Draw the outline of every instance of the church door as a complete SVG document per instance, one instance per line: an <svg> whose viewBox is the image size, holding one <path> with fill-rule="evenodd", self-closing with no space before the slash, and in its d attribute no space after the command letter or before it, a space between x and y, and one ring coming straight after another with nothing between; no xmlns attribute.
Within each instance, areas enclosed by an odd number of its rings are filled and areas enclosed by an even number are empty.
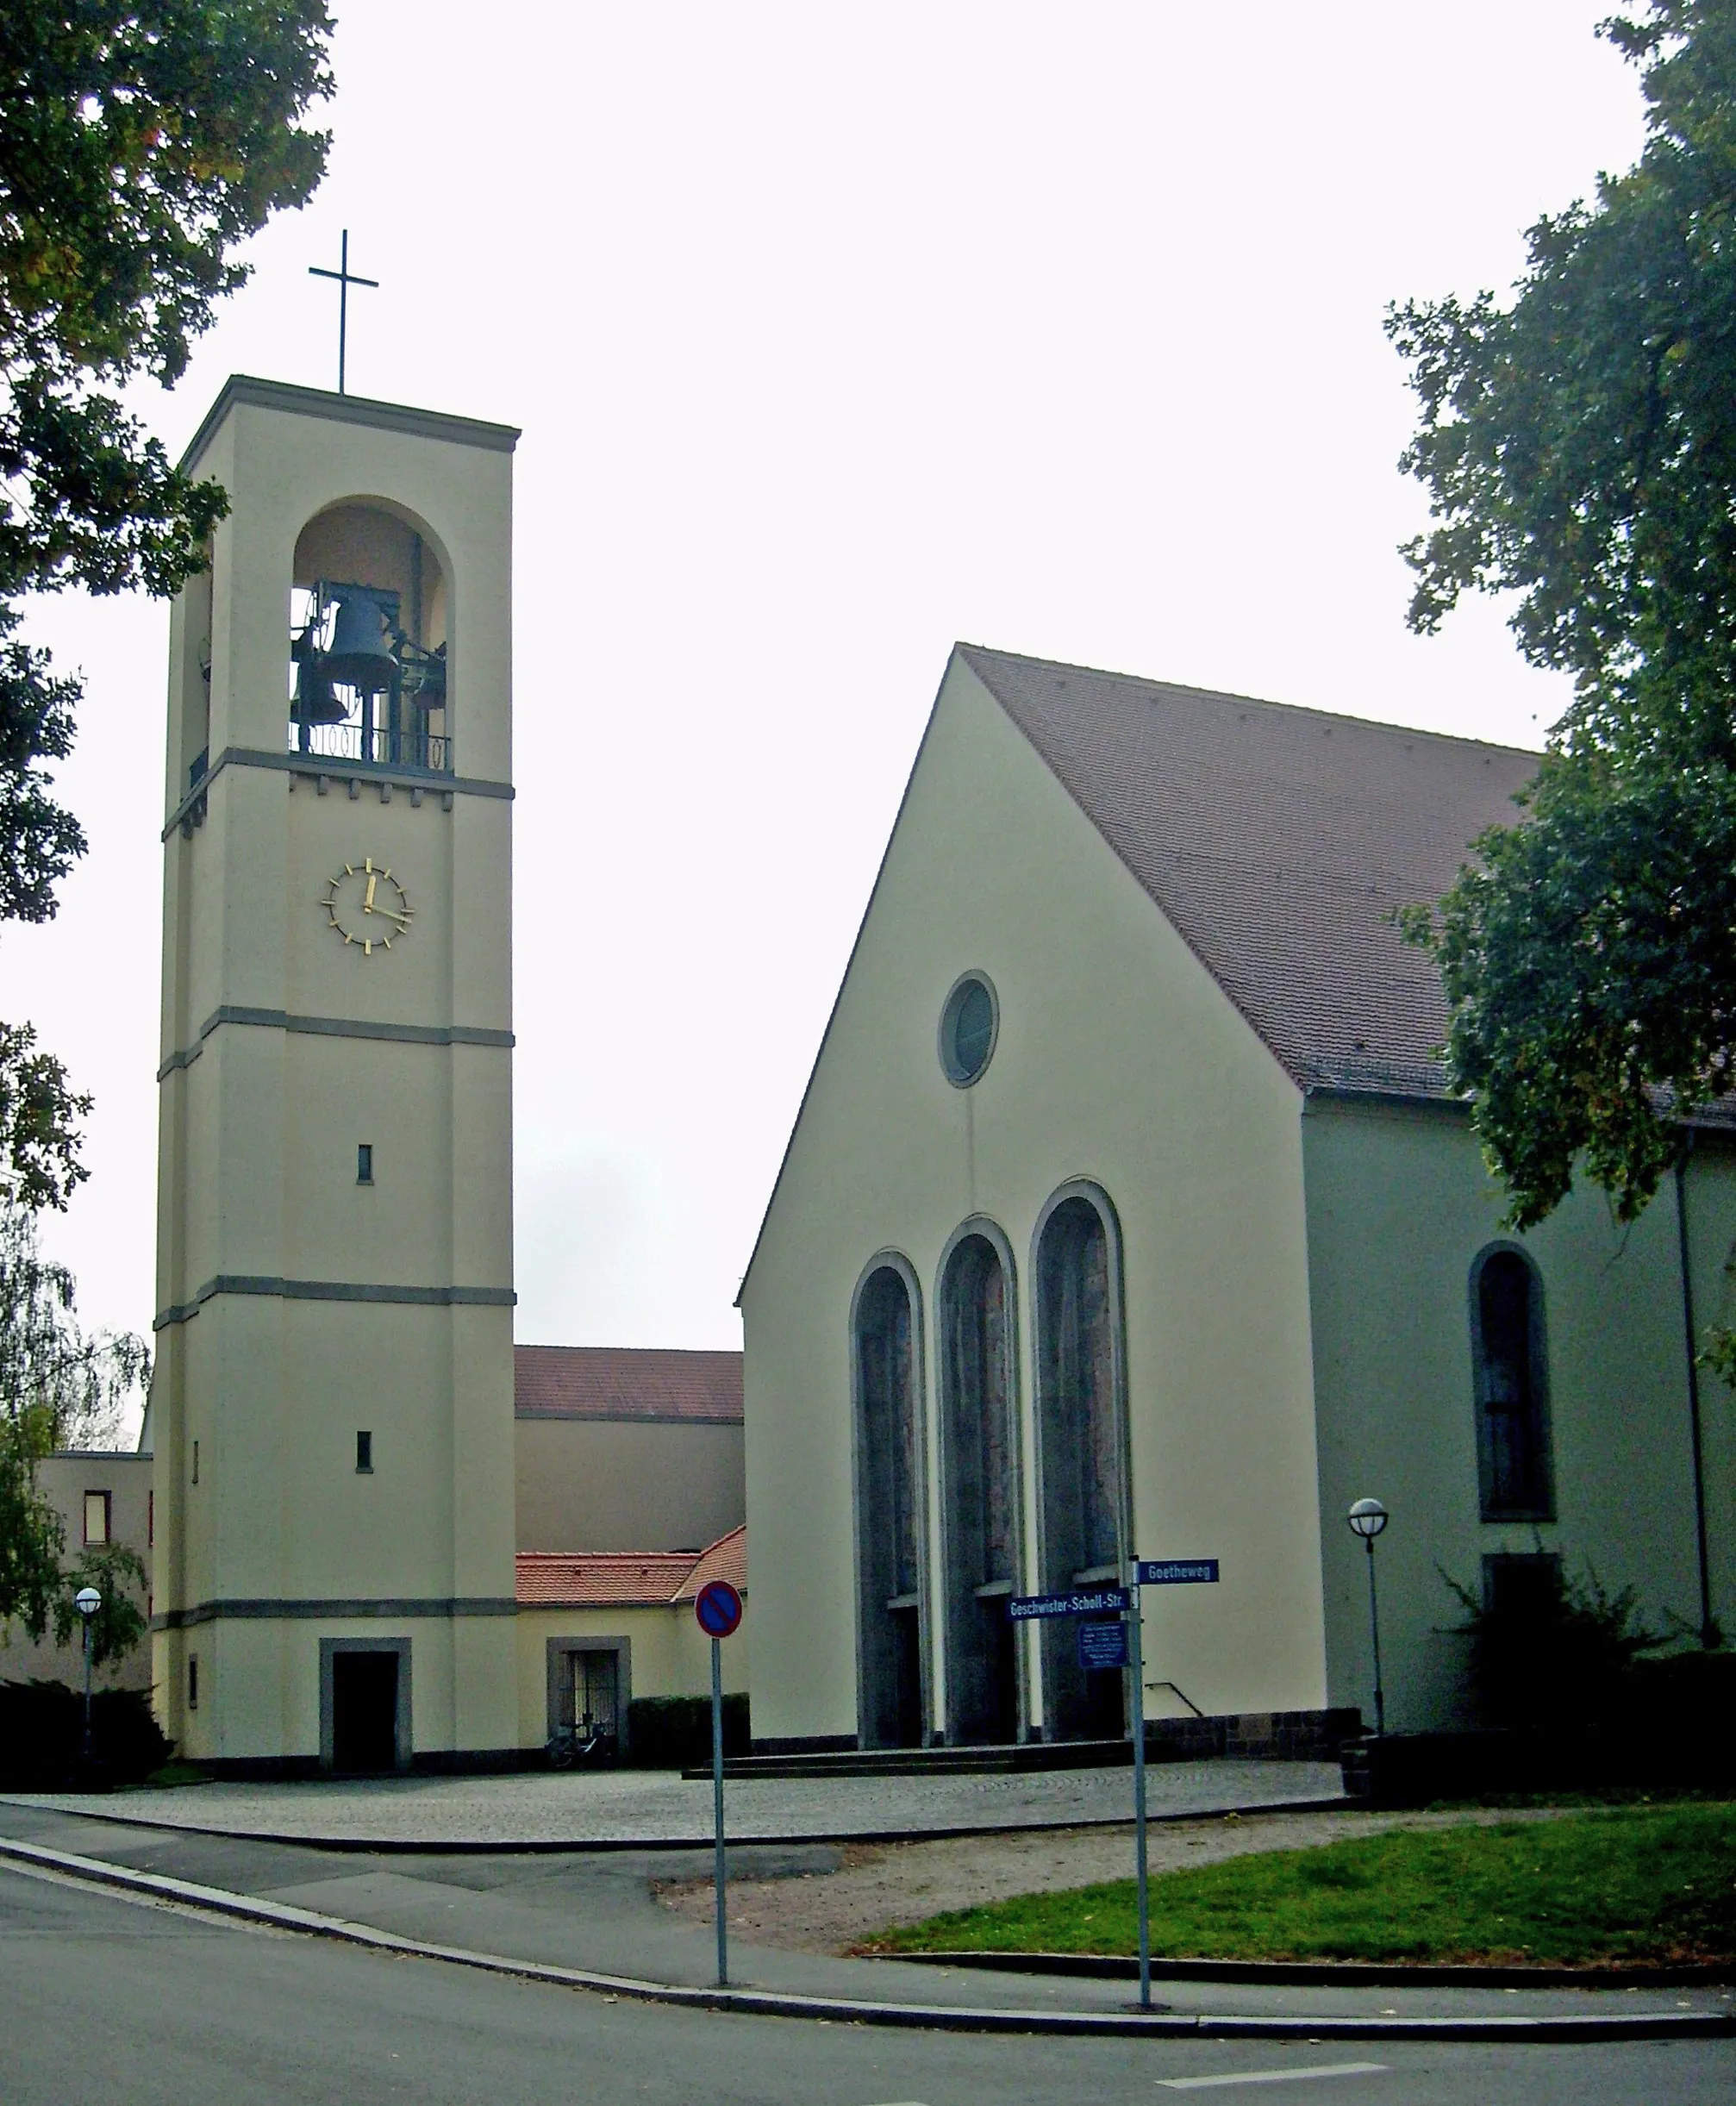
<svg viewBox="0 0 1736 2106"><path fill-rule="evenodd" d="M915 1392L911 1290L901 1272L889 1265L877 1269L857 1297L854 1344L856 1359L859 1634L862 1745L870 1747L909 1747L922 1744L926 1714L922 1669L921 1462Z"/></svg>
<svg viewBox="0 0 1736 2106"><path fill-rule="evenodd" d="M946 1617L948 1735L952 1745L1008 1742L1015 1739L1020 1721L1015 1629L1008 1614L1009 1599L1018 1589L1016 1436L1012 1408L1010 1298L1006 1270L994 1244L981 1234L963 1238L952 1253L942 1289L942 1371L946 1549Z"/></svg>
<svg viewBox="0 0 1736 2106"><path fill-rule="evenodd" d="M1122 1548L1123 1424L1119 1405L1110 1242L1102 1215L1089 1198L1075 1195L1054 1208L1044 1227L1037 1259L1038 1422L1040 1463L1042 1583L1046 1591L1119 1582ZM1050 1740L1119 1738L1127 1730L1121 1671L1086 1672L1079 1665L1076 1630L1058 1619L1042 1632L1045 1727Z"/></svg>

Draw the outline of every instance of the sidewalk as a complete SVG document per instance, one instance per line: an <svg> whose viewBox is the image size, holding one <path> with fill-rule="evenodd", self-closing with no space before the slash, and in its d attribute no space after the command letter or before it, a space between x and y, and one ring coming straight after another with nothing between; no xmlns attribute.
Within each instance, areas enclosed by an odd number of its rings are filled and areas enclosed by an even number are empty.
<svg viewBox="0 0 1736 2106"><path fill-rule="evenodd" d="M657 1904L650 1891L653 1878L704 1877L709 1853L682 1850L392 1855L328 1853L303 1843L137 1827L15 1800L0 1806L0 1834L16 1842L315 1915L431 1946L615 1977L620 1994L652 1984L703 1993L715 1979L712 1934ZM1514 1990L1401 1986L1218 1984L1159 1979L1154 1998L1175 2029L1371 2038L1413 2030L1525 2036L1607 2032L1632 2027L1736 2029L1736 1997L1720 1988ZM1033 1977L777 1951L732 1941L731 1984L778 1998L835 1999L826 2015L911 2024L1096 2028L1116 2025L1133 2003L1127 1984L1070 1977ZM732 1848L731 1874L752 1878L830 1870L840 1857L836 1845L790 1844Z"/></svg>

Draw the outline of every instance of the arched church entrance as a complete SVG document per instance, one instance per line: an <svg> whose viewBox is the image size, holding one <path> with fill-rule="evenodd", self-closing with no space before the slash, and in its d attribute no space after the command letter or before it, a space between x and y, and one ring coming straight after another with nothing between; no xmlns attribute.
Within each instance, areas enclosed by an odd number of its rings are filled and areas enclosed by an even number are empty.
<svg viewBox="0 0 1736 2106"><path fill-rule="evenodd" d="M1018 1580L1018 1469L1011 1359L1013 1333L1009 1272L996 1243L983 1233L970 1233L955 1244L945 1267L940 1295L946 1575L946 1647L948 1735L953 1745L1012 1741L1018 1733L1019 1698L1015 1630L1007 1609Z"/></svg>
<svg viewBox="0 0 1736 2106"><path fill-rule="evenodd" d="M853 1321L856 1404L858 1597L859 1601L859 1735L865 1747L913 1747L921 1745L926 1715L922 1634L921 1449L918 1409L913 1290L902 1268L886 1263L875 1267L857 1294Z"/></svg>
<svg viewBox="0 0 1736 2106"><path fill-rule="evenodd" d="M1082 1192L1055 1203L1041 1227L1036 1257L1038 1404L1042 1584L1046 1591L1119 1582L1123 1553L1125 1423L1119 1372L1117 1254L1106 1208ZM1050 1740L1118 1738L1127 1729L1121 1671L1087 1672L1079 1665L1076 1629L1065 1619L1042 1626L1045 1725Z"/></svg>

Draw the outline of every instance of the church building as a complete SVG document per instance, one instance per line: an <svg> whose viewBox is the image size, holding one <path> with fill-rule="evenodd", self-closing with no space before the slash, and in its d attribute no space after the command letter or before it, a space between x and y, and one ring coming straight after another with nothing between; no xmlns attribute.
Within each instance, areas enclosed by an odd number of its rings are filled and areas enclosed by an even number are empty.
<svg viewBox="0 0 1736 2106"><path fill-rule="evenodd" d="M1736 1615L1736 1420L1723 1387L1695 1366L1696 1335L1729 1314L1736 1148L1715 1120L1697 1126L1678 1181L1630 1228L1583 1189L1533 1233L1512 1235L1467 1117L1436 1060L1446 1011L1432 961L1400 940L1392 910L1440 895L1482 828L1509 821L1536 756L1477 742L959 646L948 665L743 1283L747 1506L755 1577L752 1702L755 1744L766 1751L1090 1739L1127 1733L1123 1674L1084 1668L1071 1622L1015 1622L1009 1597L1117 1581L1130 1559L1217 1561L1217 1581L1143 1590L1144 1718L1155 1737L1246 1751L1322 1749L1372 1702L1366 1556L1345 1520L1353 1500L1377 1497L1392 1517L1377 1547L1388 1727L1423 1728L1464 1716L1464 1611L1446 1581L1477 1593L1523 1584L1542 1559L1636 1593L1649 1622Z"/></svg>

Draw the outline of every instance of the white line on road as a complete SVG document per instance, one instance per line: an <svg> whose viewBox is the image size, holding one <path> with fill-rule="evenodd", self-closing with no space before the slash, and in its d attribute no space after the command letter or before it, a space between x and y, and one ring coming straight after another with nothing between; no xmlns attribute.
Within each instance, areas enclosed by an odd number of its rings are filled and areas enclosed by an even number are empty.
<svg viewBox="0 0 1736 2106"><path fill-rule="evenodd" d="M1188 2090L1299 2080L1339 2078L1383 2072L1387 2066L1364 2061L1337 2065L1156 2080L1163 2089Z"/></svg>

